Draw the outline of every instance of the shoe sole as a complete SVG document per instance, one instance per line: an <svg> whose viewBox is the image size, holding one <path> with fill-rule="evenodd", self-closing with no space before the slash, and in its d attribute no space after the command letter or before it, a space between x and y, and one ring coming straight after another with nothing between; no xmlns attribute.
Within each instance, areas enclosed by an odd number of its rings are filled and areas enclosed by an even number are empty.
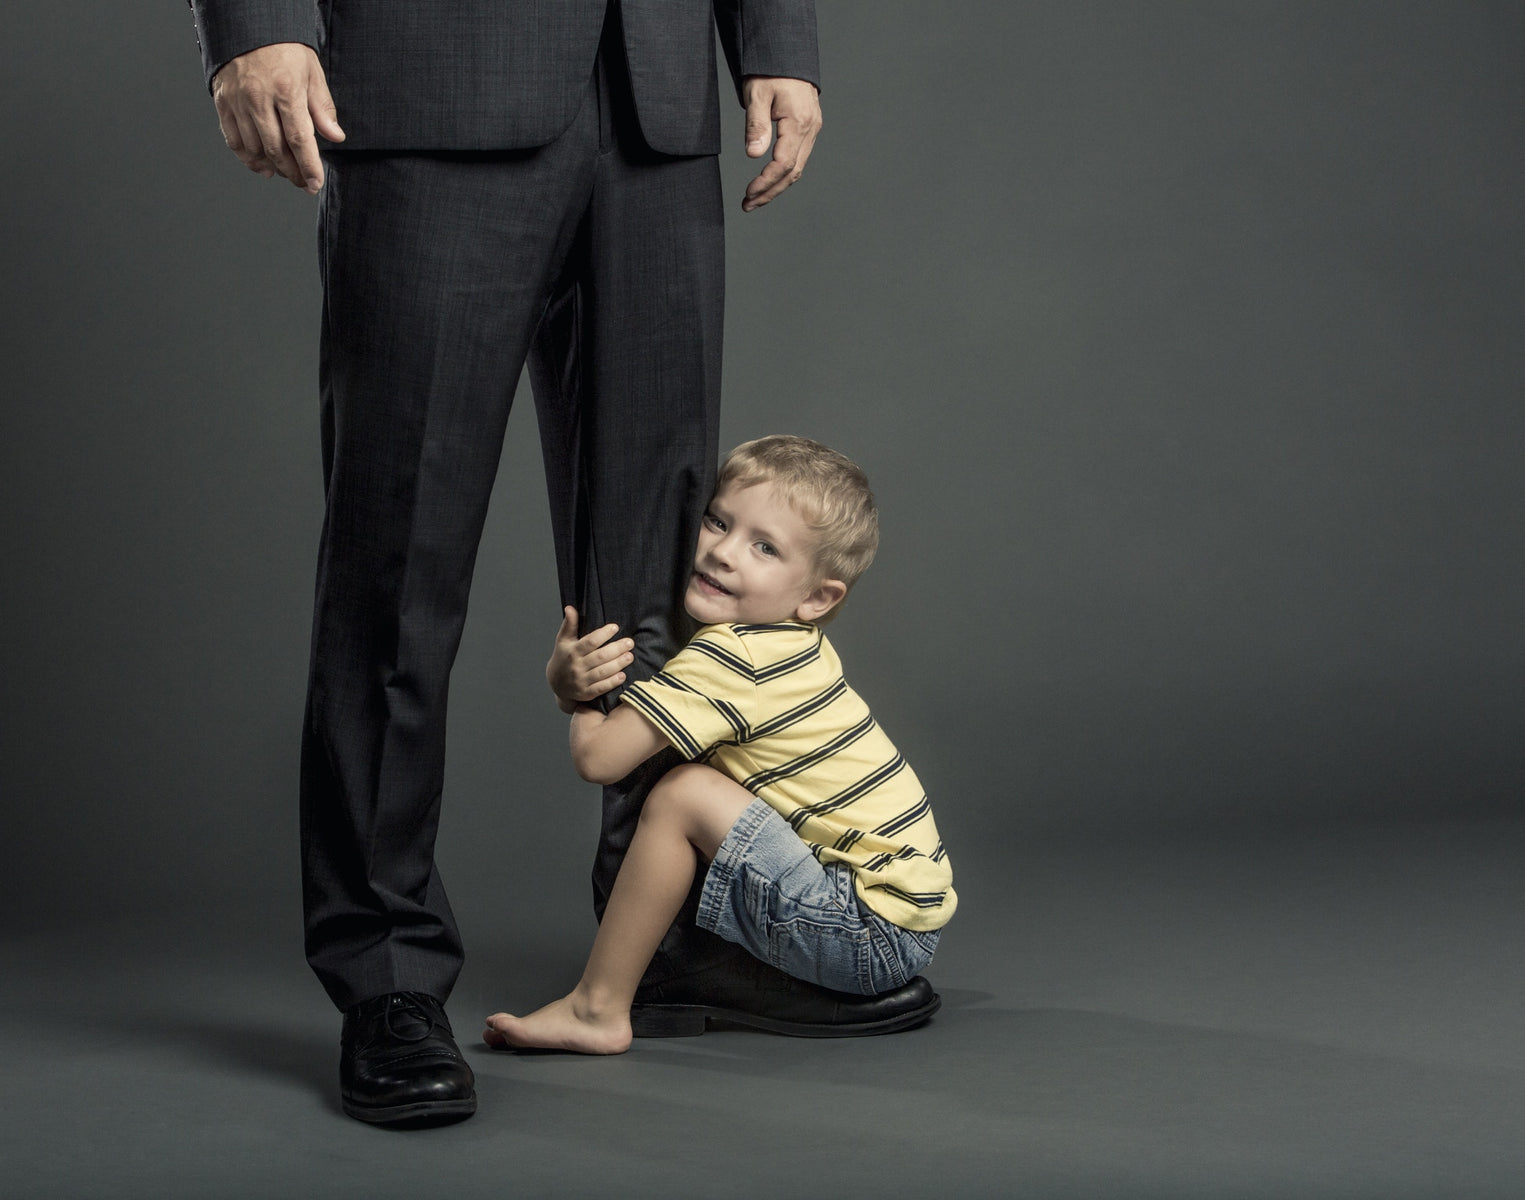
<svg viewBox="0 0 1525 1200"><path fill-rule="evenodd" d="M711 1021L747 1026L780 1035L805 1038L836 1038L874 1036L907 1030L925 1023L941 1008L940 996L934 994L930 1001L916 1009L871 1022L844 1024L792 1022L740 1010L704 1005L636 1005L631 1008L632 1033L637 1038L670 1038L699 1036L705 1033Z"/></svg>
<svg viewBox="0 0 1525 1200"><path fill-rule="evenodd" d="M421 1123L464 1118L476 1113L477 1099L473 1096L463 1099L440 1101L425 1101L385 1107L370 1107L358 1105L346 1099L342 1100L343 1111L349 1116L366 1123L380 1125L406 1123Z"/></svg>

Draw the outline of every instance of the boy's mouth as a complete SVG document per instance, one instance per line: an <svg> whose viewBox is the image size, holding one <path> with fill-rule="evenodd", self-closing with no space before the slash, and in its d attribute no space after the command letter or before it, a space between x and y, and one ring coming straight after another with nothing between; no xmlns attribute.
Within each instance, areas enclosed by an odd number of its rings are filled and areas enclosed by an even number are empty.
<svg viewBox="0 0 1525 1200"><path fill-rule="evenodd" d="M710 589L722 595L731 595L730 591L708 575L703 572L696 569L694 573L695 577L704 585Z"/></svg>

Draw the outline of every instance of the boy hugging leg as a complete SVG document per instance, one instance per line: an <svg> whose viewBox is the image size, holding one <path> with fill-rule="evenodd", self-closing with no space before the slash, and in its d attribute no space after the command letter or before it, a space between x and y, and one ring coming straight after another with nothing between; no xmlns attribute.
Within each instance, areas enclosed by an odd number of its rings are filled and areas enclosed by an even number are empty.
<svg viewBox="0 0 1525 1200"><path fill-rule="evenodd" d="M841 664L822 630L872 559L878 542L876 507L862 471L840 454L800 437L768 437L741 445L726 458L700 533L684 607L704 627L654 678L631 686L608 715L588 703L623 683L632 645L612 624L579 638L575 610L567 609L546 674L562 708L571 714L570 752L581 777L612 784L670 744L690 761L667 774L649 794L580 981L570 994L522 1018L499 1013L488 1018L484 1038L492 1046L619 1054L636 1033L700 1034L708 1016L748 1017L703 1005L634 1005L642 974L706 862L698 923L791 975L835 991L866 996L920 984L923 1002L859 1032L888 1032L921 1024L941 1003L919 975L957 905L948 858L920 782L842 675Z"/></svg>

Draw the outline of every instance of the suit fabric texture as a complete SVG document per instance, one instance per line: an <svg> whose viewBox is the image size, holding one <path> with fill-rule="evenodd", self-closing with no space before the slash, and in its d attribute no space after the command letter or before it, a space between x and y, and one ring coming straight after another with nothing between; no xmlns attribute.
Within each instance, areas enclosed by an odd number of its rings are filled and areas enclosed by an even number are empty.
<svg viewBox="0 0 1525 1200"><path fill-rule="evenodd" d="M717 163L716 26L735 71L816 79L814 16L809 0L614 0L327 0L194 0L207 79L230 58L269 42L302 41L319 51L348 140L326 151L327 182L320 199L319 244L324 291L320 386L326 512L319 550L308 699L302 739L302 845L307 958L340 1008L392 991L419 990L445 1000L461 967L463 948L433 854L443 794L447 688L466 613L471 577L516 382L527 359L534 388L563 602L577 605L585 630L615 620L637 643L632 679L655 672L691 632L680 602L717 454L723 298L723 219ZM661 757L604 793L603 829L594 868L595 907L602 907L650 786L675 758ZM537 803L536 781L505 780L502 803ZM663 949L681 958L691 934L675 929Z"/></svg>

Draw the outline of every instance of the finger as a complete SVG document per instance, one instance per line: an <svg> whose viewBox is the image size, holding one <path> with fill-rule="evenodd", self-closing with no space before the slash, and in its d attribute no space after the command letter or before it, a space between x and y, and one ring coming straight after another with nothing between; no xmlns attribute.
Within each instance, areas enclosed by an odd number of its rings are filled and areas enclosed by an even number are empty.
<svg viewBox="0 0 1525 1200"><path fill-rule="evenodd" d="M754 85L749 91L746 109L745 128L745 145L747 156L756 158L765 155L773 132L772 119L772 90Z"/></svg>
<svg viewBox="0 0 1525 1200"><path fill-rule="evenodd" d="M342 142L346 136L337 119L336 108L321 67L314 56L310 56L304 107L291 109L290 120L283 118L288 140L304 179L306 190L315 194L323 185L325 174L316 134L334 142Z"/></svg>
<svg viewBox="0 0 1525 1200"><path fill-rule="evenodd" d="M229 149L237 155L241 155L243 144L236 117L220 102L216 107L216 111L220 130Z"/></svg>
<svg viewBox="0 0 1525 1200"><path fill-rule="evenodd" d="M590 678L602 678L613 672L619 671L628 666L634 661L634 655L626 651L619 651L605 659L595 662L590 660L587 665L588 674Z"/></svg>
<svg viewBox="0 0 1525 1200"><path fill-rule="evenodd" d="M799 143L794 152L794 178L793 182L797 182L803 174L812 152L820 128L818 124L814 127L802 129Z"/></svg>
<svg viewBox="0 0 1525 1200"><path fill-rule="evenodd" d="M615 675L599 680L589 681L579 698L581 702L588 702L613 690L624 682L626 677L623 671Z"/></svg>
<svg viewBox="0 0 1525 1200"><path fill-rule="evenodd" d="M313 195L322 187L323 169L312 121L306 104L296 105L283 103L277 108L284 142L291 157L294 175L288 177Z"/></svg>
<svg viewBox="0 0 1525 1200"><path fill-rule="evenodd" d="M278 114L273 106L254 116L254 121L259 144L263 150L264 158L276 172L293 183L305 186L295 161L286 144L285 132Z"/></svg>
<svg viewBox="0 0 1525 1200"><path fill-rule="evenodd" d="M309 109L308 95L305 85L279 91L274 100L274 117L278 127L276 135L281 155L281 173L296 185L314 195L322 186L323 170L316 137Z"/></svg>
<svg viewBox="0 0 1525 1200"><path fill-rule="evenodd" d="M309 75L308 103L310 116L318 133L331 142L342 142L346 136L338 121L336 107L320 67Z"/></svg>
<svg viewBox="0 0 1525 1200"><path fill-rule="evenodd" d="M266 158L257 128L247 112L240 110L235 119L238 141L234 151L239 159L247 168L260 174L266 178L272 178L276 172Z"/></svg>
<svg viewBox="0 0 1525 1200"><path fill-rule="evenodd" d="M565 606L563 610L563 618L556 636L556 641L569 640L576 640L579 622L577 610L572 606Z"/></svg>
<svg viewBox="0 0 1525 1200"><path fill-rule="evenodd" d="M244 128L240 121L238 108L225 99L219 94L216 98L214 107L217 115L220 130L227 146L246 166L251 155Z"/></svg>
<svg viewBox="0 0 1525 1200"><path fill-rule="evenodd" d="M790 185L794 170L793 164L774 160L746 186L742 205L743 210L749 212L770 202Z"/></svg>
<svg viewBox="0 0 1525 1200"><path fill-rule="evenodd" d="M613 622L591 632L580 640L576 647L579 652L585 654L602 646L612 638L619 630L619 626Z"/></svg>
<svg viewBox="0 0 1525 1200"><path fill-rule="evenodd" d="M801 178L815 139L815 130L804 123L790 118L780 120L772 160L747 187L743 204L744 211L748 211L768 203Z"/></svg>
<svg viewBox="0 0 1525 1200"><path fill-rule="evenodd" d="M584 664L589 668L601 666L627 656L632 658L633 642L628 638L586 651L582 656Z"/></svg>

